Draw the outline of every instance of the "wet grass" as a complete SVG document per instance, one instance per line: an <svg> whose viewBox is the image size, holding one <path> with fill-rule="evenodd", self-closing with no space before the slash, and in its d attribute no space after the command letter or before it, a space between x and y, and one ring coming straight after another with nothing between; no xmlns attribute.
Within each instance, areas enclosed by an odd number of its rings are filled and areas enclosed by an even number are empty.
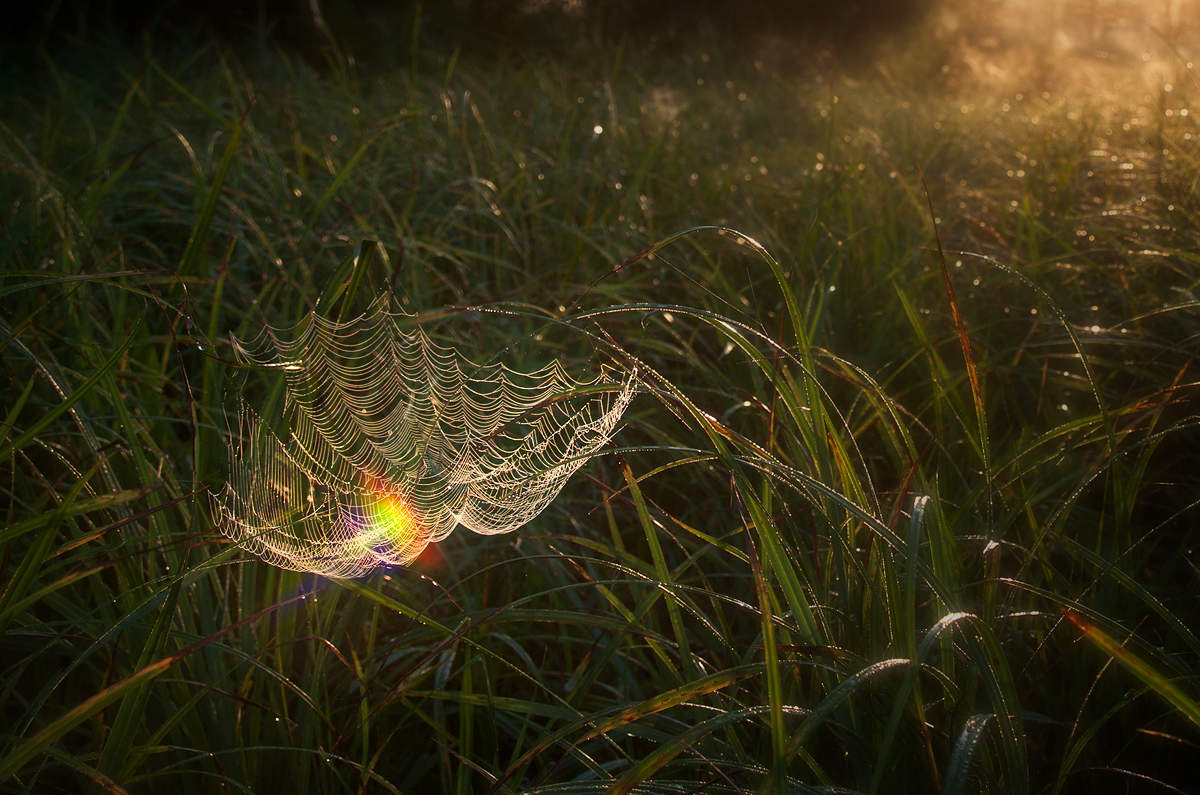
<svg viewBox="0 0 1200 795"><path fill-rule="evenodd" d="M1196 559L1189 530L1196 516L1197 164L1190 65L1180 55L1158 85L1121 95L955 85L937 49L848 74L708 45L663 59L620 48L564 60L488 57L429 46L392 68L314 67L279 52L235 53L213 46L135 47L78 42L0 97L0 317L1 671L0 787L13 791L570 792L814 791L1011 792L1192 788L1200 726ZM292 323L318 303L340 313L390 289L438 340L522 367L560 356L575 370L634 366L645 384L612 451L585 468L546 512L513 536L455 535L409 568L342 582L283 572L249 557L217 532L208 495L223 485L230 394L240 382L229 337ZM369 263L353 258L362 239L381 243Z"/></svg>

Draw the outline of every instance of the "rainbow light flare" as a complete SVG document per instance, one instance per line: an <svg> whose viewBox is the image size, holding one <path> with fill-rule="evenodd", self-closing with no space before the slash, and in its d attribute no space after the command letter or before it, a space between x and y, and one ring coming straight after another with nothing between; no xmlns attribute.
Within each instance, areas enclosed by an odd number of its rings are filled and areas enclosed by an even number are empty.
<svg viewBox="0 0 1200 795"><path fill-rule="evenodd" d="M411 509L399 496L386 493L368 507L370 533L382 535L395 545L402 547L407 546L417 535L418 523Z"/></svg>
<svg viewBox="0 0 1200 795"><path fill-rule="evenodd" d="M364 491L367 498L364 504L351 508L348 512L348 523L353 530L354 546L370 557L384 564L406 563L417 555L429 541L420 531L421 522L408 504L401 496L374 483L369 485Z"/></svg>

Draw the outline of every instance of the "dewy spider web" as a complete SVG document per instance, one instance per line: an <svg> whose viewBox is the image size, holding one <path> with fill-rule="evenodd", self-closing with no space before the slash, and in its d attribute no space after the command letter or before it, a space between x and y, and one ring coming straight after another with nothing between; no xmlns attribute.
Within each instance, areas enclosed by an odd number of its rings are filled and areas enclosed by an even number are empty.
<svg viewBox="0 0 1200 795"><path fill-rule="evenodd" d="M282 372L286 388L280 437L240 399L238 440L230 448L230 480L217 502L226 534L268 562L290 569L353 578L381 564L406 564L460 524L481 534L507 533L523 526L549 505L572 474L609 441L635 390L633 376L577 381L556 361L531 372L519 372L501 364L476 364L453 349L434 344L409 315L393 311L387 297L362 316L341 324L312 314L287 333L268 329L249 342L235 340L237 355L245 363Z"/></svg>

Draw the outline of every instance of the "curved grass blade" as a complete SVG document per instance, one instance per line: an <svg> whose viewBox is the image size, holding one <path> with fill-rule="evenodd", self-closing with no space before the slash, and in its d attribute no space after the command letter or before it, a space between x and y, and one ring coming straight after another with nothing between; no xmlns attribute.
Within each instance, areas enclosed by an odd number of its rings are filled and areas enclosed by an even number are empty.
<svg viewBox="0 0 1200 795"><path fill-rule="evenodd" d="M983 734L995 716L991 714L978 714L969 717L955 743L946 772L946 778L943 790L944 795L957 795L968 792L969 773L976 749Z"/></svg>
<svg viewBox="0 0 1200 795"><path fill-rule="evenodd" d="M1084 636L1110 657L1114 659L1162 697L1169 705L1200 729L1200 704L1141 658L1081 615L1071 610L1064 610L1064 614Z"/></svg>

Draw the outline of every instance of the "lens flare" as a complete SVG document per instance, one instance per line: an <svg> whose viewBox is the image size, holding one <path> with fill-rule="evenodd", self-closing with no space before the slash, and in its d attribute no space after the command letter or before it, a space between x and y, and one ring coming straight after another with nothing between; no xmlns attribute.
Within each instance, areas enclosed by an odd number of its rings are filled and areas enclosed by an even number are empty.
<svg viewBox="0 0 1200 795"><path fill-rule="evenodd" d="M386 495L370 506L371 532L381 534L394 544L404 544L417 534L416 522L412 511L402 499L394 495Z"/></svg>
<svg viewBox="0 0 1200 795"><path fill-rule="evenodd" d="M367 481L354 503L340 507L341 522L349 535L348 545L367 561L388 565L403 565L419 555L428 543L427 533L422 532L422 522L408 502L381 480L373 479Z"/></svg>

